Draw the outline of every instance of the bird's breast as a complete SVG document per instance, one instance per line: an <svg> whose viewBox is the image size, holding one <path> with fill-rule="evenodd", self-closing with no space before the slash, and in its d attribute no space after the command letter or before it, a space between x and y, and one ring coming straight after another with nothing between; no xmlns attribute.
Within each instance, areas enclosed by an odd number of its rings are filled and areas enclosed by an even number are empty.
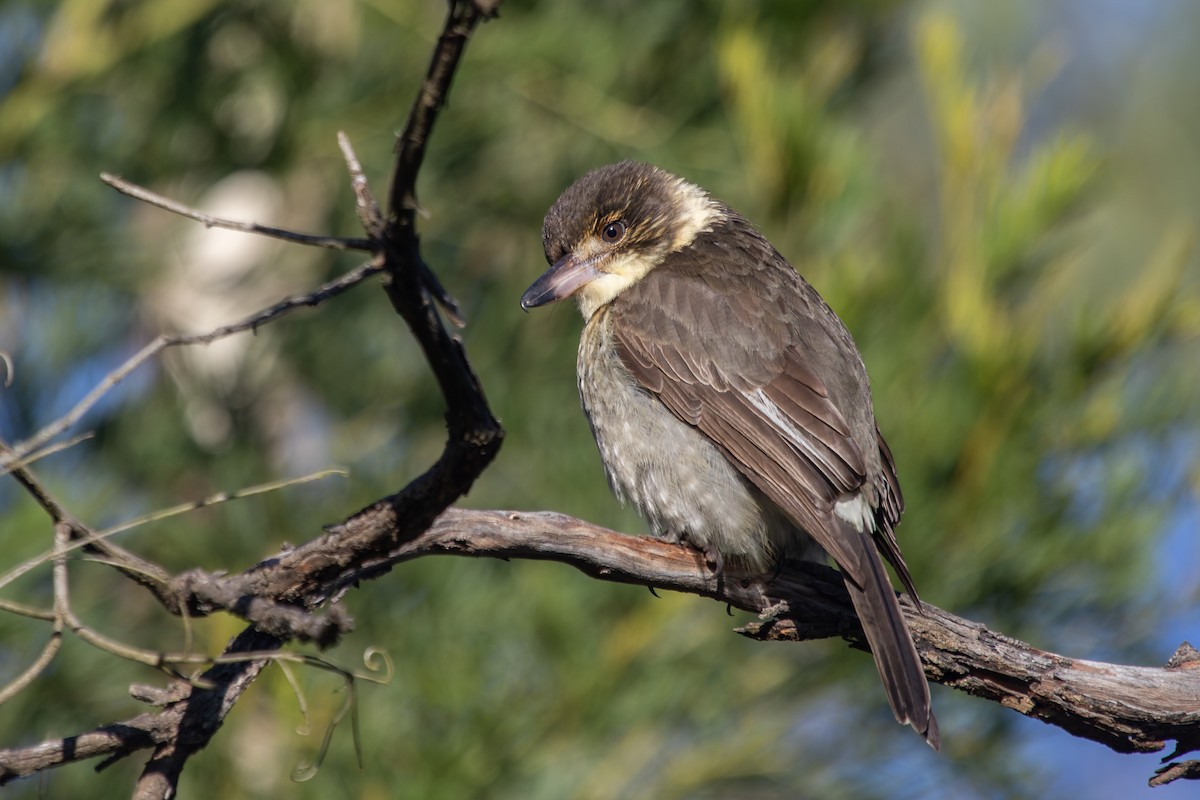
<svg viewBox="0 0 1200 800"><path fill-rule="evenodd" d="M655 396L641 387L622 363L612 339L608 309L600 309L585 326L578 353L577 374L581 402L599 450L611 488L622 502L631 503L649 524L653 535L672 541L684 539L697 548L719 552L725 558L758 570L769 570L779 552L792 552L803 546L802 537L775 506L746 481L715 444L700 431L677 418Z"/></svg>

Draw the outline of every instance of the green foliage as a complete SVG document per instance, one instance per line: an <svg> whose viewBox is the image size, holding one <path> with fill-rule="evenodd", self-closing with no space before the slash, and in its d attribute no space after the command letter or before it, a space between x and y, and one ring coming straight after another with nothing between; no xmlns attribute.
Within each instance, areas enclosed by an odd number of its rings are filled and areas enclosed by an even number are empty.
<svg viewBox="0 0 1200 800"><path fill-rule="evenodd" d="M1062 50L1046 46L1022 66L974 60L983 37L947 11L882 2L511 3L472 40L420 180L425 254L470 320L462 338L508 436L500 456L467 500L472 506L558 510L634 533L643 525L611 499L574 392L574 353L580 322L569 307L524 316L516 298L541 269L540 218L559 191L587 167L631 156L689 176L754 219L848 322L865 353L883 429L897 457L909 509L899 535L924 598L1055 651L1132 661L1166 660L1146 610L1161 599L1153 568L1167 520L1200 485L1195 457L1174 443L1197 432L1200 320L1193 215L1143 212L1118 142L1041 121L1033 110L1064 64ZM183 795L267 797L906 797L937 786L956 796L1035 796L1043 775L1014 745L1011 713L937 690L947 753L939 760L891 721L868 658L832 643L776 648L740 641L720 608L704 601L596 583L558 565L462 560L413 562L345 597L358 630L328 658L352 669L367 647L387 649L397 669L389 686L358 685L365 768L359 772L345 722L315 778L290 784L344 699L335 677L299 668L310 711L310 736L281 671L268 669L185 776ZM355 235L353 202L333 138L346 130L382 196L393 146L440 23L440 2L65 2L4 8L0 20L32 25L40 35L0 103L0 348L15 358L15 384L0 390L0 436L17 440L61 413L105 372L163 328L196 329L228 321L353 266L352 258L228 238L117 198L94 177L110 170L188 203L206 204L223 189L248 205L225 213L283 227ZM75 515L100 525L211 494L341 463L352 474L208 509L127 532L119 540L172 568L239 569L404 484L436 458L444 440L441 400L418 352L380 293L369 286L229 345L176 353L141 372L83 423L96 438L36 468ZM124 688L159 676L71 641L46 675L0 711L0 744L33 743L141 712ZM184 628L102 567L77 564L72 585L80 616L112 636L150 648L185 647ZM50 547L50 529L28 498L0 484L0 545L12 564ZM49 796L121 796L139 767L125 762L98 775L78 766L49 776ZM43 625L0 614L0 680L31 662L48 632ZM224 617L192 624L192 647L216 653L242 626ZM3 590L3 596L48 603L47 569ZM863 752L882 767L862 771Z"/></svg>

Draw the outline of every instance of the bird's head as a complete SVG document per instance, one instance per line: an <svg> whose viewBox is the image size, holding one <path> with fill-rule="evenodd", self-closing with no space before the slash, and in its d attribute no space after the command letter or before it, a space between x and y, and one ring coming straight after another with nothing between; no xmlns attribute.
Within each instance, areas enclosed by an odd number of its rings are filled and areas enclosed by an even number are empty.
<svg viewBox="0 0 1200 800"><path fill-rule="evenodd" d="M525 310L575 296L585 320L660 264L667 254L687 247L701 231L711 226L722 214L722 206L701 189L655 166L628 161L591 170L564 191L546 215L543 231L544 252L551 267L526 290L520 301Z"/></svg>

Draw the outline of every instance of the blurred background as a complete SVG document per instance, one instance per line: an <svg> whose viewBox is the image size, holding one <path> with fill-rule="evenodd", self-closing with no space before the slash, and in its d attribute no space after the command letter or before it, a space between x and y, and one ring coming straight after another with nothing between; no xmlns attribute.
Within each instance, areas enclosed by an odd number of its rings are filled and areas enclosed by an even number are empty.
<svg viewBox="0 0 1200 800"><path fill-rule="evenodd" d="M543 269L541 217L563 187L588 168L627 157L651 161L701 184L754 220L849 323L873 377L878 418L896 456L909 508L898 534L923 596L932 603L1065 656L1161 666L1184 638L1200 645L1200 255L1200 106L1196 91L1200 6L1180 0L641 2L511 0L472 40L419 181L425 257L465 307L464 342L508 435L500 456L465 502L474 507L557 510L636 534L644 527L610 497L574 389L574 353L581 322L569 306L522 315L517 297ZM396 667L390 684L357 686L363 769L344 721L315 777L294 783L347 696L336 676L300 668L307 721L280 669L268 669L185 773L181 796L337 798L1180 798L1196 787L1145 788L1158 756L1122 756L986 702L934 686L945 749L940 757L892 720L869 657L835 641L792 646L741 641L724 609L710 601L594 582L561 565L444 558L410 563L346 596L358 630L326 658L354 670L369 647L387 650ZM0 437L13 442L59 416L106 373L162 331L204 331L354 267L356 258L207 229L121 197L96 179L106 170L217 214L313 232L360 236L335 133L346 130L382 197L394 145L440 27L445 4L436 0L8 1L0 9L0 349L12 356L12 385L0 389ZM78 426L95 438L37 464L36 472L73 514L99 527L208 495L339 465L351 473L128 531L118 541L171 567L238 570L403 485L436 458L444 441L441 398L415 347L378 288L368 284L324 307L213 346L176 352L136 373ZM126 686L162 678L71 640L40 680L0 710L0 745L28 744L140 713ZM72 568L76 611L104 633L148 648L181 649L186 632L140 591L99 565ZM95 775L89 763L10 787L12 797L124 796L141 768L137 757ZM46 516L10 481L0 483L0 547L7 568L50 547ZM9 681L32 661L49 635L48 624L0 615L0 680ZM194 624L194 645L216 653L243 624L224 617ZM49 606L49 569L39 570L0 591L7 598Z"/></svg>

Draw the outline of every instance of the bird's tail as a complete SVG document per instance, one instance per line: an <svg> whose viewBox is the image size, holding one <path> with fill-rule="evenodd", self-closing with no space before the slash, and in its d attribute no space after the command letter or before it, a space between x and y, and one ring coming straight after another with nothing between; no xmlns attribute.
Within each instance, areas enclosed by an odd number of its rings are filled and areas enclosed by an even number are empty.
<svg viewBox="0 0 1200 800"><path fill-rule="evenodd" d="M839 519L845 543L853 541L860 567L853 575L843 567L845 583L862 626L891 706L898 721L912 726L935 751L940 750L940 736L936 719L932 711L929 689L920 660L891 582L870 535Z"/></svg>

